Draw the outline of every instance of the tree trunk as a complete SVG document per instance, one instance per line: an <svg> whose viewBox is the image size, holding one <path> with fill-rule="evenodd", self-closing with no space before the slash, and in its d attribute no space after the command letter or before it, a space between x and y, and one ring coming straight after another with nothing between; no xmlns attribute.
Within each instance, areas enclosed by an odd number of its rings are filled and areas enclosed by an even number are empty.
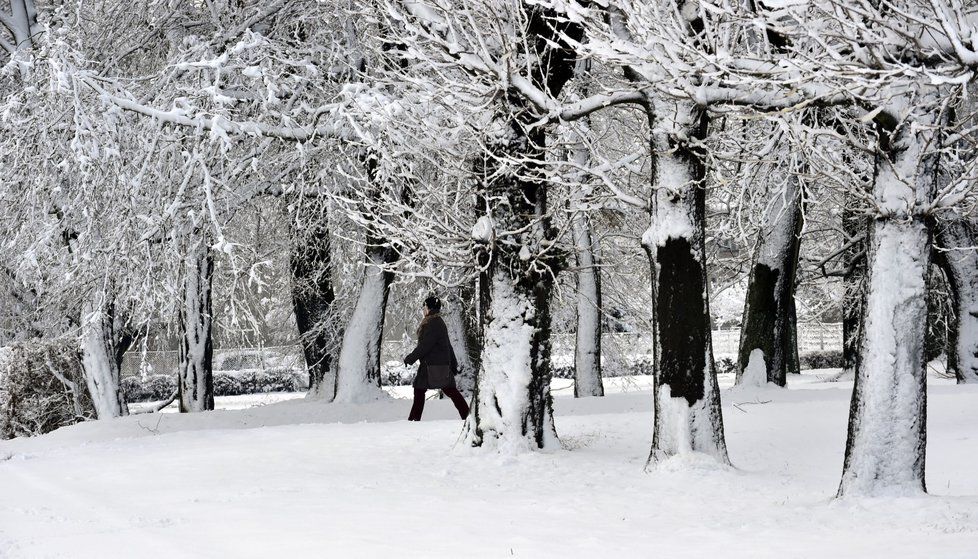
<svg viewBox="0 0 978 559"><path fill-rule="evenodd" d="M978 251L974 248L978 242L974 223L964 218L940 224L937 236L938 251L936 255L936 262L943 271L950 288L954 313L953 320L948 334L947 355L947 370L954 373L958 383L978 383Z"/></svg>
<svg viewBox="0 0 978 559"><path fill-rule="evenodd" d="M37 13L33 0L10 0L9 4L10 8L10 13L5 24L13 37L13 48L20 50L28 50L32 48L33 44L33 34L39 32L37 20Z"/></svg>
<svg viewBox="0 0 978 559"><path fill-rule="evenodd" d="M601 282L599 264L596 247L592 239L590 221L586 215L579 213L573 217L572 229L577 263L577 324L575 354L575 372L574 397L604 396L601 365Z"/></svg>
<svg viewBox="0 0 978 559"><path fill-rule="evenodd" d="M469 285L458 289L449 299L449 303L442 313L448 328L450 340L455 352L459 367L459 372L455 379L457 386L462 393L468 397L474 392L481 350L481 337L475 310L475 292L474 285Z"/></svg>
<svg viewBox="0 0 978 559"><path fill-rule="evenodd" d="M335 401L358 403L373 401L384 396L381 386L381 349L386 310L393 274L386 267L395 261L396 251L386 246L378 239L368 235L365 257L362 285L353 313L345 329L339 356Z"/></svg>
<svg viewBox="0 0 978 559"><path fill-rule="evenodd" d="M876 159L873 194L880 213L873 222L868 243L868 264L865 330L860 347L860 359L851 403L846 453L838 496L907 494L925 491L924 471L926 434L926 376L924 358L924 341L927 313L925 279L930 263L930 231L922 210L933 197L937 156L923 151L933 147L935 133L931 122L917 129L914 122L908 121L880 131L880 145Z"/></svg>
<svg viewBox="0 0 978 559"><path fill-rule="evenodd" d="M700 452L713 456L718 462L728 463L712 345L705 249L705 165L702 152L683 138L702 139L706 137L708 123L706 113L689 102L656 103L653 138L655 153L653 207L651 225L643 237L643 245L652 260L654 311L657 326L654 333L654 346L658 362L654 386L655 423L650 464L677 454Z"/></svg>
<svg viewBox="0 0 978 559"><path fill-rule="evenodd" d="M792 175L787 178L785 190L777 193L765 212L747 289L738 358L737 384L756 385L771 383L782 387L786 385L786 375L797 367L794 325L794 288L802 221L801 192L798 176Z"/></svg>
<svg viewBox="0 0 978 559"><path fill-rule="evenodd" d="M340 326L334 303L335 297L332 280L332 261L330 232L326 216L315 210L306 212L301 222L304 226L303 230L295 230L290 263L293 307L309 377L309 397L332 400L336 390L336 367Z"/></svg>
<svg viewBox="0 0 978 559"><path fill-rule="evenodd" d="M181 342L179 354L178 387L179 412L200 412L214 409L214 396L212 366L213 355L212 334L212 286L214 263L207 236L197 241L184 258L183 300L180 315L180 326Z"/></svg>
<svg viewBox="0 0 978 559"><path fill-rule="evenodd" d="M509 452L550 447L557 441L552 416L552 398L549 388L551 378L550 315L551 283L540 278L513 276L505 267L497 265L492 275L491 296L481 367L475 390L472 409L465 429L467 443L473 446L490 446Z"/></svg>
<svg viewBox="0 0 978 559"><path fill-rule="evenodd" d="M121 387L121 368L123 355L131 345L133 339L117 316L113 303L104 304L95 300L85 302L82 311L82 325L81 348L83 372L96 412L98 419L126 416L129 412Z"/></svg>
<svg viewBox="0 0 978 559"><path fill-rule="evenodd" d="M601 278L598 246L592 238L591 222L586 203L589 187L584 183L570 195L571 226L577 269L576 317L577 321L575 351L574 397L604 396L601 364L601 336L602 332L601 309ZM590 154L583 140L578 135L590 130L589 121L585 119L578 124L584 131L574 131L569 141L571 147L569 157L579 170L586 169L590 161Z"/></svg>
<svg viewBox="0 0 978 559"><path fill-rule="evenodd" d="M492 446L508 452L552 446L557 441L552 418L551 374L551 301L553 281L562 263L552 248L557 234L550 225L547 184L542 168L546 149L547 130L538 125L539 118L515 92L509 91L499 113L509 137L492 139L482 173L481 199L495 204L483 219L492 224L494 232L477 251L476 261L484 271L480 279L481 288L489 291L483 352L471 411L464 430L467 443L473 446ZM529 36L537 38L524 46L532 50L525 55L535 63L530 73L536 85L556 97L574 73L575 53L566 43L565 36L578 41L583 39L583 27L559 18L555 11L533 4L524 4Z"/></svg>
<svg viewBox="0 0 978 559"><path fill-rule="evenodd" d="M482 185L484 200L499 200L486 218L496 231L524 231L521 235L498 238L494 233L480 247L476 257L483 269L480 284L487 307L483 316L485 325L480 368L475 387L470 415L465 426L465 439L470 446L488 446L506 453L552 446L557 441L552 419L550 313L553 280L559 263L547 251L557 236L548 219L546 181L530 179L539 169L525 162L542 158L545 136L539 129L529 134L527 124L513 118L509 123L511 136L506 142L493 145L494 155L486 158L486 167L480 173L486 180ZM522 170L504 173L498 172L499 161L520 162Z"/></svg>
<svg viewBox="0 0 978 559"><path fill-rule="evenodd" d="M859 369L860 350L864 329L866 286L866 255L869 220L854 210L856 203L856 193L848 191L845 194L845 206L842 213L842 228L848 238L846 241L850 246L844 250L843 259L845 270L843 277L843 375L854 377Z"/></svg>

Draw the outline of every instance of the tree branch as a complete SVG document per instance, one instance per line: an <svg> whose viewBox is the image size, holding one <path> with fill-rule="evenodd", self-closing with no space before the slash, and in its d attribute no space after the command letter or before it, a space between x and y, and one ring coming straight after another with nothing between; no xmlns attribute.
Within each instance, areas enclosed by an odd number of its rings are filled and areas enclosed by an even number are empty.
<svg viewBox="0 0 978 559"><path fill-rule="evenodd" d="M191 117L176 111L167 111L143 105L137 102L110 94L97 86L92 88L100 92L103 98L122 109L156 119L162 122L183 126L202 129L227 134L275 138L290 141L303 142L318 138L353 139L353 134L339 125L311 126L277 126L251 121L239 122L220 117L209 117L203 116Z"/></svg>
<svg viewBox="0 0 978 559"><path fill-rule="evenodd" d="M0 10L0 24L3 24L8 30L11 34L15 34L15 28L16 26L11 16Z"/></svg>

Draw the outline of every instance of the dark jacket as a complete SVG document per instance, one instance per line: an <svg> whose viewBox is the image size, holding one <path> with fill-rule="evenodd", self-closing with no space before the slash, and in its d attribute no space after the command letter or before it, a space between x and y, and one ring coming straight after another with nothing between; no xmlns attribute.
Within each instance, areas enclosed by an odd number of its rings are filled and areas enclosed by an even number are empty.
<svg viewBox="0 0 978 559"><path fill-rule="evenodd" d="M404 360L405 364L410 365L420 360L420 365L413 384L414 388L423 388L428 389L427 365L450 365L453 376L457 374L458 368L457 360L450 342L446 324L438 314L432 314L422 321L418 334L418 345Z"/></svg>

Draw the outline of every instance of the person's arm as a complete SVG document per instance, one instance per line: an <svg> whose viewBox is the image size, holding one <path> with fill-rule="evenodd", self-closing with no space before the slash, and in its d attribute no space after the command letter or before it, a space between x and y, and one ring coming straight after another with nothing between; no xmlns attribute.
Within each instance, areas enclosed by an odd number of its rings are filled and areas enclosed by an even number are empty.
<svg viewBox="0 0 978 559"><path fill-rule="evenodd" d="M406 365L411 365L429 353L432 349L436 342L436 338L433 334L429 324L422 328L420 333L417 347L403 359Z"/></svg>
<svg viewBox="0 0 978 559"><path fill-rule="evenodd" d="M455 377L459 372L459 367L457 359L452 345L449 340L450 361L451 374Z"/></svg>

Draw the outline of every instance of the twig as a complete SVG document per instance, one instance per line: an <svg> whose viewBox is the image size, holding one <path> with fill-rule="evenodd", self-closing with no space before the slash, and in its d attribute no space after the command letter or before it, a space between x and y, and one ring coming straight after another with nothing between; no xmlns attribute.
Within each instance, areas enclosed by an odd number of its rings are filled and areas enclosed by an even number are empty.
<svg viewBox="0 0 978 559"><path fill-rule="evenodd" d="M147 427L140 422L136 423L143 429L156 435L160 434L158 429L163 417L162 413L158 418L156 425L152 428Z"/></svg>

